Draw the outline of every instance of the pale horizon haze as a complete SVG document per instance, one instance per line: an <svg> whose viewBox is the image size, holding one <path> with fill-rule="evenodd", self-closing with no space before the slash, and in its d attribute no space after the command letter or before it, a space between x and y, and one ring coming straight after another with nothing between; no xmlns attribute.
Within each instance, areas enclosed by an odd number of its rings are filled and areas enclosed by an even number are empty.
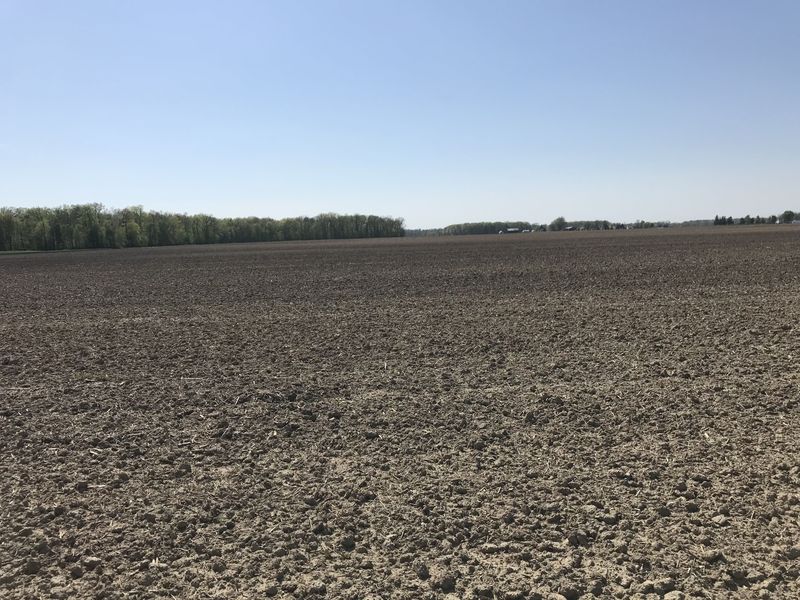
<svg viewBox="0 0 800 600"><path fill-rule="evenodd" d="M97 202L115 209L138 204L149 210L276 218L332 212L404 217L409 228L427 228L468 221L521 220L547 223L556 217L620 221L708 219L716 214L765 216L800 207L800 3L793 1L448 1L141 1L137 2L0 0L0 206L28 207Z"/></svg>

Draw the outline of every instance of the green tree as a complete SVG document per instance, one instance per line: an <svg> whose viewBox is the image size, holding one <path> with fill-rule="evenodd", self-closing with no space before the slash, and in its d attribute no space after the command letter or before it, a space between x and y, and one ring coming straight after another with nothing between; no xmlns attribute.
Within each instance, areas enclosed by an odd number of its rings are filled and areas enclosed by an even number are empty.
<svg viewBox="0 0 800 600"><path fill-rule="evenodd" d="M125 225L125 245L131 247L136 247L140 246L142 242L141 237L141 228L137 222L130 220Z"/></svg>

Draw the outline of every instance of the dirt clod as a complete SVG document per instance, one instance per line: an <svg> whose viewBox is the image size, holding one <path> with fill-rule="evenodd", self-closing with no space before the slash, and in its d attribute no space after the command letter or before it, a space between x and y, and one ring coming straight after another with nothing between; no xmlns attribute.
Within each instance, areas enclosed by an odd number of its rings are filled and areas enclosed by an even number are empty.
<svg viewBox="0 0 800 600"><path fill-rule="evenodd" d="M707 550L702 553L702 559L706 562L710 563L714 563L724 561L724 555L721 551L717 550Z"/></svg>
<svg viewBox="0 0 800 600"><path fill-rule="evenodd" d="M446 593L455 591L456 581L456 576L455 572L449 569L441 567L436 567L438 568L431 569L430 576L428 581L431 588Z"/></svg>
<svg viewBox="0 0 800 600"><path fill-rule="evenodd" d="M40 571L42 567L41 563L37 560L33 559L28 559L24 564L22 568L22 572L26 575L35 575Z"/></svg>
<svg viewBox="0 0 800 600"><path fill-rule="evenodd" d="M578 586L572 583L565 583L567 582L559 584L556 594L558 594L567 600L578 600L583 594L582 589Z"/></svg>

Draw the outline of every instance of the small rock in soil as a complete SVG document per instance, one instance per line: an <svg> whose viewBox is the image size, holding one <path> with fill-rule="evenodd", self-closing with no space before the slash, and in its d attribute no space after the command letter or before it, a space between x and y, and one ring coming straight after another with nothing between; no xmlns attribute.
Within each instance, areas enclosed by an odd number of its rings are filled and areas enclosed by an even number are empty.
<svg viewBox="0 0 800 600"><path fill-rule="evenodd" d="M88 570L93 570L99 566L102 562L102 560L95 556L89 556L83 558L81 562L84 567Z"/></svg>
<svg viewBox="0 0 800 600"><path fill-rule="evenodd" d="M725 526L729 523L728 518L724 515L716 515L711 519L713 523L714 523L718 526Z"/></svg>

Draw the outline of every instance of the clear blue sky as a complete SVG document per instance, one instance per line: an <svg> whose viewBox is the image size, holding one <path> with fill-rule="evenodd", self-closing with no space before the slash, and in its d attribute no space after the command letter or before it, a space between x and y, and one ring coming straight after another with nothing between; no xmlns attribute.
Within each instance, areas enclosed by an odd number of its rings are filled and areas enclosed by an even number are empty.
<svg viewBox="0 0 800 600"><path fill-rule="evenodd" d="M332 211L404 216L412 228L475 220L585 218L682 220L723 214L771 214L800 204L800 1L572 1L384 1L82 1L0 0L0 206L27 206L90 202L224 216L292 216Z"/></svg>

